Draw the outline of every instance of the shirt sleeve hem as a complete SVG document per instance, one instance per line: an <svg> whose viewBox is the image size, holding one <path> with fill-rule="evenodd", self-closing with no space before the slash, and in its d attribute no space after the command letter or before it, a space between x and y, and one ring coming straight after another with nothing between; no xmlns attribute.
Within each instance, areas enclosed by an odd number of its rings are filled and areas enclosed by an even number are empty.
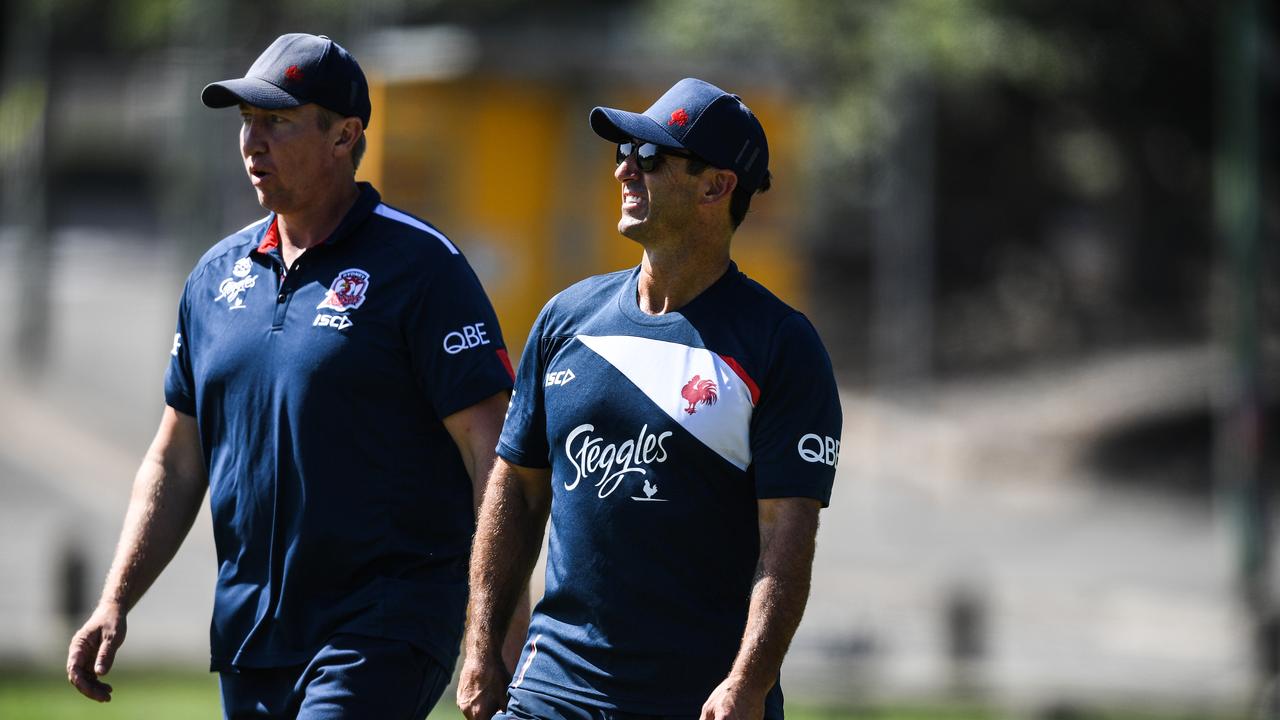
<svg viewBox="0 0 1280 720"><path fill-rule="evenodd" d="M166 394L166 404L181 413L192 417L196 417L196 409L194 401L185 395L173 394Z"/></svg>
<svg viewBox="0 0 1280 720"><path fill-rule="evenodd" d="M795 497L818 500L824 509L829 506L831 495L831 489L813 488L802 488L790 487L788 488L759 488L756 493L756 499L781 499Z"/></svg>
<svg viewBox="0 0 1280 720"><path fill-rule="evenodd" d="M523 452L509 445L504 442L500 441L496 449L497 455L517 466L533 468L547 468L551 466L545 457L540 458L528 453Z"/></svg>
<svg viewBox="0 0 1280 720"><path fill-rule="evenodd" d="M502 391L510 392L513 386L511 382L506 379L504 371L502 379L496 379L482 385L477 385L478 390L459 397L446 404L442 404L437 407L436 411L442 419L473 406L490 397Z"/></svg>

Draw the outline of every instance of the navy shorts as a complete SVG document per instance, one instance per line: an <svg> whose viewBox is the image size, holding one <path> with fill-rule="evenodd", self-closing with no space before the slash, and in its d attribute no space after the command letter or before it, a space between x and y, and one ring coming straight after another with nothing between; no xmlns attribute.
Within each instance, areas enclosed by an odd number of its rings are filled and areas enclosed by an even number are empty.
<svg viewBox="0 0 1280 720"><path fill-rule="evenodd" d="M680 716L664 716L640 715L604 708L576 705L572 702L545 694L522 689L510 689L508 695L507 709L495 715L493 720L697 720L698 715Z"/></svg>
<svg viewBox="0 0 1280 720"><path fill-rule="evenodd" d="M451 672L425 652L404 641L346 634L332 636L307 664L281 668L251 669L221 673L220 683L224 715L227 720L242 720L270 718L308 720L356 720L365 718L383 720L423 720L436 704L451 679Z"/></svg>
<svg viewBox="0 0 1280 720"><path fill-rule="evenodd" d="M492 720L698 720L701 714L679 715L642 715L604 708L578 705L558 697L523 689L509 689L507 709L496 714ZM770 699L766 704L764 720L785 720L781 706L781 689L776 687Z"/></svg>

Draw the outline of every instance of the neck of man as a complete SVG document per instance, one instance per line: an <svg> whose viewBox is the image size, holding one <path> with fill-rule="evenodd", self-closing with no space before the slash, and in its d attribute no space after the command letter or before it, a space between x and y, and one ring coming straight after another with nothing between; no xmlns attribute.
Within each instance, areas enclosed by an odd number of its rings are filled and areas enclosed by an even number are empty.
<svg viewBox="0 0 1280 720"><path fill-rule="evenodd" d="M343 182L336 182L331 185L331 190L322 197L315 197L303 208L290 212L280 212L277 216L277 229L279 233L281 251L286 267L292 267L294 260L308 249L327 240L358 199L359 189L352 178L344 178Z"/></svg>
<svg viewBox="0 0 1280 720"><path fill-rule="evenodd" d="M729 249L731 233L727 232L721 237L687 237L675 242L650 244L645 246L637 288L639 309L649 315L659 315L677 310L690 302L721 278L727 269L730 261Z"/></svg>

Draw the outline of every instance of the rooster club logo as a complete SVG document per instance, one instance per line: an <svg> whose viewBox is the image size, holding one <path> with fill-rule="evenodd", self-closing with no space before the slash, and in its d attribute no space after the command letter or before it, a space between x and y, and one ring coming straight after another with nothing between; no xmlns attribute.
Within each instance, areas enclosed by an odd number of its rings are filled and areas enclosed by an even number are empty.
<svg viewBox="0 0 1280 720"><path fill-rule="evenodd" d="M657 485L649 482L648 478L644 478L643 488L644 497L632 496L631 499L635 501L648 502L667 502L667 498L660 498L654 497L658 490Z"/></svg>
<svg viewBox="0 0 1280 720"><path fill-rule="evenodd" d="M303 80L304 74L297 65L291 65L285 70L284 74L287 79L292 82L299 82Z"/></svg>
<svg viewBox="0 0 1280 720"><path fill-rule="evenodd" d="M688 124L689 116L684 108L680 108L671 113L670 119L667 124L669 125L677 125L682 127Z"/></svg>
<svg viewBox="0 0 1280 720"><path fill-rule="evenodd" d="M682 398L690 404L683 410L689 414L695 414L697 404L708 405L714 404L718 401L717 387L714 381L710 379L701 379L700 375L696 375L684 385L681 391Z"/></svg>
<svg viewBox="0 0 1280 720"><path fill-rule="evenodd" d="M359 308L365 300L370 278L369 274L361 269L349 268L339 273L332 283L323 300L317 305L317 309L330 309L340 312Z"/></svg>
<svg viewBox="0 0 1280 720"><path fill-rule="evenodd" d="M599 476L595 481L598 496L602 499L612 494L627 475L634 474L647 477L648 470L641 465L661 464L667 460L669 454L662 443L674 433L667 431L655 436L645 423L634 439L628 439L620 443L605 443L603 439L593 435L595 428L592 424L581 424L568 433L564 445L565 453L576 472L574 481L564 483L565 490L573 491L582 480ZM656 486L650 484L645 478L646 496L651 497L657 490Z"/></svg>

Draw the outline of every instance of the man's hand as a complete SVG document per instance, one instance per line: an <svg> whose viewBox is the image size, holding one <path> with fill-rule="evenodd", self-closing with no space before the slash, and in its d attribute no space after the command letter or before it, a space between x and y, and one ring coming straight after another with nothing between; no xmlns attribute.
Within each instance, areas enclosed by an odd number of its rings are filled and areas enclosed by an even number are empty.
<svg viewBox="0 0 1280 720"><path fill-rule="evenodd" d="M68 652L67 669L68 680L83 695L99 702L109 702L113 688L98 679L110 671L116 653L126 635L126 618L122 608L118 604L101 604L72 639Z"/></svg>
<svg viewBox="0 0 1280 720"><path fill-rule="evenodd" d="M97 608L73 638L68 651L67 672L69 682L87 697L104 703L110 700L112 688L98 679L109 671L126 633L126 615L173 557L191 526L203 500L207 486L197 420L166 406L155 437L136 475L119 543Z"/></svg>
<svg viewBox="0 0 1280 720"><path fill-rule="evenodd" d="M700 720L760 720L764 716L765 699L767 692L763 694L748 691L731 677L721 682L715 689L704 704L701 711Z"/></svg>
<svg viewBox="0 0 1280 720"><path fill-rule="evenodd" d="M476 658L468 653L460 673L456 698L458 706L468 720L488 720L501 710L505 709L506 688L511 676L501 660L496 658L491 661Z"/></svg>

